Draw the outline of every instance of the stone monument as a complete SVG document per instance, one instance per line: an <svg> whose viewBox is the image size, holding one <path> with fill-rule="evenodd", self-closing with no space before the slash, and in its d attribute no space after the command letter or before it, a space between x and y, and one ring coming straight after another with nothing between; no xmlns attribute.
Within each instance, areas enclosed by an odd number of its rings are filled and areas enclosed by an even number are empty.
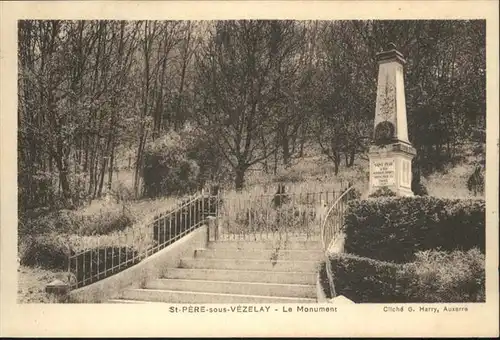
<svg viewBox="0 0 500 340"><path fill-rule="evenodd" d="M393 43L390 43L386 50L377 54L379 66L373 141L369 151L370 172L369 187L368 195L382 187L386 187L392 190L399 196L414 196L411 187L412 177L411 162L416 153L416 149L412 147L408 137L403 67L406 61Z"/></svg>

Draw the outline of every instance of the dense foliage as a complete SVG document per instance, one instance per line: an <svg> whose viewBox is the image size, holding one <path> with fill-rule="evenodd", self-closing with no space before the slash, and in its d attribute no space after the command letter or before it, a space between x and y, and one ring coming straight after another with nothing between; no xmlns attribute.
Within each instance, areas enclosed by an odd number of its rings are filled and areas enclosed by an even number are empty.
<svg viewBox="0 0 500 340"><path fill-rule="evenodd" d="M143 174L145 194L148 197L153 197L177 194L183 192L188 193L192 192L198 188L198 183L199 167L195 160L188 158L188 146L177 133L170 133L149 144L145 149Z"/></svg>
<svg viewBox="0 0 500 340"><path fill-rule="evenodd" d="M379 188L369 195L370 198L385 197L395 197L396 195L396 193L389 188L387 187L381 187Z"/></svg>
<svg viewBox="0 0 500 340"><path fill-rule="evenodd" d="M485 279L484 254L477 249L472 249L466 252L462 251L445 252L437 251L417 252L414 262L403 264L396 264L350 254L337 254L330 257L330 264L335 280L335 288L338 294L343 295L357 303L385 303L462 302L485 302Z"/></svg>
<svg viewBox="0 0 500 340"><path fill-rule="evenodd" d="M477 247L483 252L485 251L485 201L481 199L443 199L429 196L421 197L413 197L381 198L353 201L349 203L344 223L346 236L345 247L346 252L368 257L378 260L402 263L414 261L416 252L431 249L450 251L458 249L467 250Z"/></svg>

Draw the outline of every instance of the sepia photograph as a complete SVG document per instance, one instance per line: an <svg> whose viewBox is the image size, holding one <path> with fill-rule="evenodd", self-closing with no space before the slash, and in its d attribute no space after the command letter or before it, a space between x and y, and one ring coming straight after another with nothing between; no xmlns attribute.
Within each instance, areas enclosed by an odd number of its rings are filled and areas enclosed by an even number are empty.
<svg viewBox="0 0 500 340"><path fill-rule="evenodd" d="M485 204L484 198L485 142L485 20L398 21L304 21L282 20L195 21L107 21L23 20L18 22L18 131L19 301L23 303L58 301L133 303L315 303L319 298L357 303L384 302L485 302Z"/></svg>
<svg viewBox="0 0 500 340"><path fill-rule="evenodd" d="M353 306L376 306L387 318L393 314L418 315L444 314L464 316L493 298L486 292L498 287L498 276L487 286L487 256L498 255L498 249L487 248L487 216L496 218L492 226L498 234L498 215L488 215L487 191L498 191L498 182L487 182L498 168L486 155L487 145L498 156L498 132L487 134L487 92L487 77L487 20L479 18L417 19L336 19L250 18L199 19L49 18L32 16L16 19L16 98L17 128L15 146L17 190L8 196L17 201L17 252L15 305L114 305L157 306L171 315L190 313L199 315L260 314L336 315ZM498 80L498 68L491 73Z"/></svg>

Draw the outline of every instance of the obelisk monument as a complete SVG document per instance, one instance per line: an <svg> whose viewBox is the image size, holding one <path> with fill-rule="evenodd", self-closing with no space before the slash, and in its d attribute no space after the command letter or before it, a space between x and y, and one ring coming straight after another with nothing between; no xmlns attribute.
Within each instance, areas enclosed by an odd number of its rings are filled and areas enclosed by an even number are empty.
<svg viewBox="0 0 500 340"><path fill-rule="evenodd" d="M408 138L407 119L406 110L403 67L406 62L402 55L391 42L386 50L377 54L377 58L379 66L373 141L369 151L370 172L369 187L369 195L381 187L386 187L393 191L399 196L412 196L411 184L412 180L411 162L416 153Z"/></svg>

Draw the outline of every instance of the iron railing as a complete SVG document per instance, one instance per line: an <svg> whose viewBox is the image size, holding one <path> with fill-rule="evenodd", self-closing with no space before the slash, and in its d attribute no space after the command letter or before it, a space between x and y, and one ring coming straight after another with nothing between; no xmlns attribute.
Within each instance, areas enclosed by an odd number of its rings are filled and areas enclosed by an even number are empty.
<svg viewBox="0 0 500 340"><path fill-rule="evenodd" d="M307 193L288 193L247 197L243 195L224 199L224 203L220 209L216 223L216 229L217 241L250 240L259 240L274 239L278 237L299 235L309 237L318 237L321 232L321 223L329 207L338 197L342 192L332 190L323 192Z"/></svg>
<svg viewBox="0 0 500 340"><path fill-rule="evenodd" d="M342 235L343 230L344 218L348 200L350 199L351 193L354 188L353 186L348 186L339 196L329 208L322 222L321 229L321 240L323 248L326 274L329 286L330 292L332 298L336 296L336 293L333 274L331 269L329 256L333 249L332 248Z"/></svg>
<svg viewBox="0 0 500 340"><path fill-rule="evenodd" d="M324 217L322 221L321 232L321 239L324 251L327 252L329 251L336 239L340 234L342 230L344 221L344 215L348 198L351 191L354 187L349 187L340 194L329 208Z"/></svg>
<svg viewBox="0 0 500 340"><path fill-rule="evenodd" d="M132 266L176 241L204 224L208 216L217 216L219 207L220 196L207 195L202 193L182 203L174 210L154 216L151 220L141 225L132 227L125 232L116 234L112 237L108 236L96 237L96 245L78 252L70 251L68 258L68 271L73 278L70 284L71 289L79 288L106 278Z"/></svg>

